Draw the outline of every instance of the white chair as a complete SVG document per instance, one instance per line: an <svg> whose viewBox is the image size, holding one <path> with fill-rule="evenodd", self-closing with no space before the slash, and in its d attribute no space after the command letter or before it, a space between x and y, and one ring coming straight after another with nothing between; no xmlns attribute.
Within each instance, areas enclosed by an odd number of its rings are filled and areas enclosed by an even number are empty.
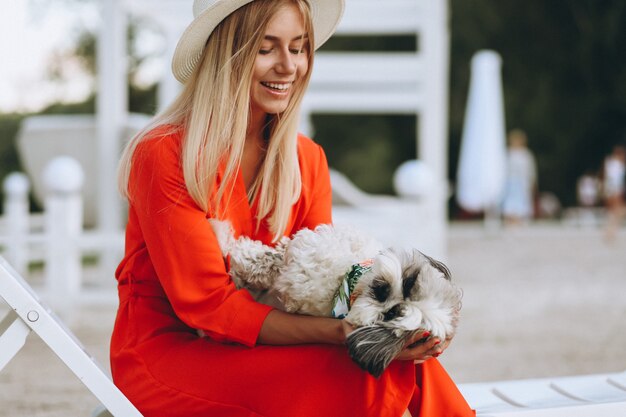
<svg viewBox="0 0 626 417"><path fill-rule="evenodd" d="M0 372L25 345L28 334L32 331L42 339L48 346L76 376L94 395L104 405L94 412L94 416L103 417L109 416L130 417L141 417L140 413L118 389L67 327L46 307L42 303L27 282L0 256L0 297L4 299L11 309L7 315L0 322Z"/></svg>

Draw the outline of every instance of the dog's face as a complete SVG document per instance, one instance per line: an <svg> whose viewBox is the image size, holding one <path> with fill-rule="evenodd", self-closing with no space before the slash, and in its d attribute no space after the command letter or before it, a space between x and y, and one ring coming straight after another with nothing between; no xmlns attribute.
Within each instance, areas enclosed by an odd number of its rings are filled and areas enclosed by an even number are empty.
<svg viewBox="0 0 626 417"><path fill-rule="evenodd" d="M349 336L347 343L351 356L361 367L375 376L380 375L397 354L403 349L407 340L417 332L429 331L433 336L443 340L454 333L460 305L461 292L450 283L450 272L446 266L416 250L403 250L387 249L376 257L371 271L363 275L353 293L354 300L347 318L358 329Z"/></svg>
<svg viewBox="0 0 626 417"><path fill-rule="evenodd" d="M357 327L384 323L389 326L410 330L414 330L420 326L422 319L422 313L416 303L425 296L424 292L430 289L429 282L443 279L449 281L450 274L447 268L441 263L423 254L417 250L399 250L391 248L383 251L375 258L371 271L363 275L356 286L353 296L354 301L347 319Z"/></svg>

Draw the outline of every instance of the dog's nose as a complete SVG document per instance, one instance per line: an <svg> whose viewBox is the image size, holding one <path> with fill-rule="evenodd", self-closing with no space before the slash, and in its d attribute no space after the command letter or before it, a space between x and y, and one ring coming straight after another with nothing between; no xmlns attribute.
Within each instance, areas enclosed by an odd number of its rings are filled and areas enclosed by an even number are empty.
<svg viewBox="0 0 626 417"><path fill-rule="evenodd" d="M383 320L385 321L389 321L401 315L402 313L402 306L399 304L394 305L392 308L385 312L383 316L384 316Z"/></svg>

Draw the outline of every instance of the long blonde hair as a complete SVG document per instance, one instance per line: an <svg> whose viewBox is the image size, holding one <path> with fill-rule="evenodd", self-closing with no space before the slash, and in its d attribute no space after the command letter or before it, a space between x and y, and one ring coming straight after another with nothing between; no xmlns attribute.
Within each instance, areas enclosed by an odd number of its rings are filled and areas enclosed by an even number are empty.
<svg viewBox="0 0 626 417"><path fill-rule="evenodd" d="M166 136L179 129L183 134L182 145L182 167L187 190L198 206L218 218L223 218L225 209L220 203L225 195L229 198L242 157L250 111L250 89L255 60L269 22L278 9L288 3L295 4L301 12L309 39L308 44L309 65L306 74L297 84L286 110L281 114L269 115L266 130L268 147L257 177L249 191L249 200L258 199L257 228L265 217L276 241L285 232L292 206L299 198L302 186L297 153L297 132L299 108L312 70L314 40L309 6L306 0L255 0L239 9L222 21L209 37L199 64L175 101L128 143L120 162L118 176L120 192L130 200L128 184L133 154L139 142L147 138L156 138L150 131L160 126L172 126L168 131L161 131L160 136ZM224 174L216 194L212 192L221 164L225 165Z"/></svg>

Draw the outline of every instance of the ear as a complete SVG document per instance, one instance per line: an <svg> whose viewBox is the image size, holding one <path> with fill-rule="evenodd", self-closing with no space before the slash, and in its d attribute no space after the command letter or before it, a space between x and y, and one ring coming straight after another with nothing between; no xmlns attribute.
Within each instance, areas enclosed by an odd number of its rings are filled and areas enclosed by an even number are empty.
<svg viewBox="0 0 626 417"><path fill-rule="evenodd" d="M422 254L429 262L433 267L441 272L448 281L452 280L451 279L451 273L447 266L441 262L433 258L422 253Z"/></svg>
<svg viewBox="0 0 626 417"><path fill-rule="evenodd" d="M350 356L363 370L365 370L375 377L379 377L391 362L404 347L405 339L394 334L394 329L389 327L377 326L365 326L357 329L349 334L346 342Z"/></svg>

